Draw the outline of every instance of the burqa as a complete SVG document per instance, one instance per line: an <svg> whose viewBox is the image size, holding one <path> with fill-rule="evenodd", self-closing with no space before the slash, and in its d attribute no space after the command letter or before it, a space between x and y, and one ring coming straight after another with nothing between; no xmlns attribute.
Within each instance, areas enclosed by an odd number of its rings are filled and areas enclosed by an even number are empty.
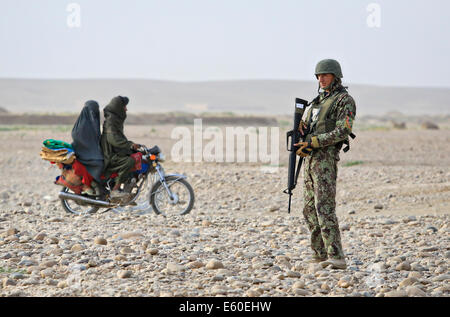
<svg viewBox="0 0 450 317"><path fill-rule="evenodd" d="M73 141L72 145L78 161L82 163L97 182L101 183L100 177L103 171L104 161L103 154L100 143L101 134L100 133L100 119L99 106L96 101L91 100L86 102L72 130L72 137Z"/></svg>

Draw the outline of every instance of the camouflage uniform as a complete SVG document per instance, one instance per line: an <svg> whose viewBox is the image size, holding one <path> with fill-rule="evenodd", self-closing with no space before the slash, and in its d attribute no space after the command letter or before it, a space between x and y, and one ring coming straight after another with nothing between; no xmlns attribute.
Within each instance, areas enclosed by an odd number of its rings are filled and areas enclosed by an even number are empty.
<svg viewBox="0 0 450 317"><path fill-rule="evenodd" d="M343 141L347 140L351 131L356 112L356 106L354 100L346 91L338 77L331 87L330 92L322 92L308 113L307 118L311 118L314 105L319 110L328 98L336 98L334 105L330 110L328 117L335 125L333 130L323 133L317 133L313 130L310 136L315 144L310 155L305 158L304 165L304 206L303 213L311 234L311 246L317 258L322 259L344 259L345 257L342 247L339 226L335 211L336 204L335 199L336 193L337 163L339 159L339 153L343 145ZM306 123L314 126L314 119Z"/></svg>

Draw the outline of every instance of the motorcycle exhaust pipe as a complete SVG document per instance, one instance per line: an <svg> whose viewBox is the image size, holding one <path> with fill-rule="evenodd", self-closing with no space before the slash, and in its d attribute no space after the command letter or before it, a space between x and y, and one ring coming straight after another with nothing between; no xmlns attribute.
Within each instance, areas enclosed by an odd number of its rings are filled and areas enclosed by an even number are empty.
<svg viewBox="0 0 450 317"><path fill-rule="evenodd" d="M85 197L79 195L66 192L60 192L58 196L60 199L67 200L73 200L82 203L93 205L97 207L112 207L115 206L109 203L109 202L98 200L93 199Z"/></svg>

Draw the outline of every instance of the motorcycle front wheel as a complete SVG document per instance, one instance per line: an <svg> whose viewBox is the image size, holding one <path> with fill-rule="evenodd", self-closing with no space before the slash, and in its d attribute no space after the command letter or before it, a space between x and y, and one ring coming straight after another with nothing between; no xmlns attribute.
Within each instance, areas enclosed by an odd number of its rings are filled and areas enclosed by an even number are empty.
<svg viewBox="0 0 450 317"><path fill-rule="evenodd" d="M153 186L150 193L150 203L155 213L159 215L186 215L192 210L194 203L194 192L190 184L185 179L174 176L166 176L165 182L171 194L170 195L163 183L159 179Z"/></svg>
<svg viewBox="0 0 450 317"><path fill-rule="evenodd" d="M80 204L73 200L60 199L63 207L66 212L78 215L92 214L98 211L99 209L98 207L94 207L86 204ZM65 187L61 190L64 192L69 192L73 193L69 188Z"/></svg>

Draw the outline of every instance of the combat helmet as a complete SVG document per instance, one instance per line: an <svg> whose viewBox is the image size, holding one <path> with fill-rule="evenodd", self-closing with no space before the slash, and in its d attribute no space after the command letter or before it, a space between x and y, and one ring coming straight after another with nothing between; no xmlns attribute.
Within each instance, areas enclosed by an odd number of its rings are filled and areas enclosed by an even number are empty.
<svg viewBox="0 0 450 317"><path fill-rule="evenodd" d="M319 74L325 74L330 73L334 75L335 77L339 78L343 78L343 76L340 64L336 60L332 59L324 59L319 62L316 66L315 71L316 79Z"/></svg>

